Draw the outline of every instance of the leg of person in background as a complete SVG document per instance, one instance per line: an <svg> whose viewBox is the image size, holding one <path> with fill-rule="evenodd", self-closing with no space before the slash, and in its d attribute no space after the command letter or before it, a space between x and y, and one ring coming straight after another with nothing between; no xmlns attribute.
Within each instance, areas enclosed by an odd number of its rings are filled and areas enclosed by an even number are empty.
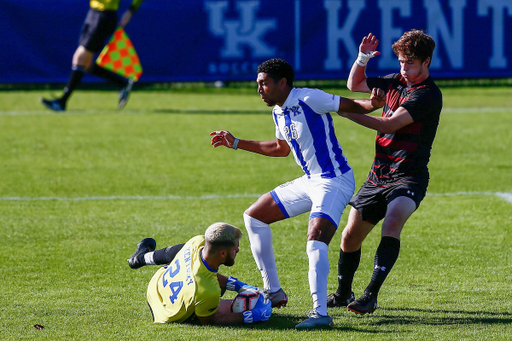
<svg viewBox="0 0 512 341"><path fill-rule="evenodd" d="M126 104L133 85L133 80L122 77L93 63L93 59L94 53L86 49L84 46L80 45L75 52L73 56L72 67L72 71L68 82L63 91L63 96L59 98L52 100L41 98L41 103L48 108L55 111L65 111L66 109L67 102L73 91L81 84L85 72L107 80L116 86L119 90L119 101L118 106L121 110Z"/></svg>

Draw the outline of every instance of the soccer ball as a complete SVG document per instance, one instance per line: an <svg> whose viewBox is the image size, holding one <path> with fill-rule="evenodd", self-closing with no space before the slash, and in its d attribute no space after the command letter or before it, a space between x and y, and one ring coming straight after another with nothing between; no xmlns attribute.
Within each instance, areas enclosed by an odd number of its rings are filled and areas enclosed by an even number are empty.
<svg viewBox="0 0 512 341"><path fill-rule="evenodd" d="M260 297L260 293L251 290L247 290L240 293L234 298L231 307L231 311L234 313L238 313L254 309Z"/></svg>

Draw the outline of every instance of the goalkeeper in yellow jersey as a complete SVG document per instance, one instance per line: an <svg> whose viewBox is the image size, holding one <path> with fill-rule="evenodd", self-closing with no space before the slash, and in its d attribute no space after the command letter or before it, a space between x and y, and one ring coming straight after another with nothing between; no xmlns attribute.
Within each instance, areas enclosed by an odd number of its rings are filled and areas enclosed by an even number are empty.
<svg viewBox="0 0 512 341"><path fill-rule="evenodd" d="M133 270L146 265L166 265L158 270L151 279L147 291L147 299L155 323L183 322L216 325L234 325L268 320L272 311L270 300L264 297L260 299L253 310L240 313L231 313L231 300L220 300L221 295L227 290L239 292L247 290L262 291L257 288L238 281L236 278L223 276L218 273L220 265L230 266L234 265L242 233L239 228L225 223L215 223L208 227L204 235L194 237L185 243L171 246L155 251L156 243L153 238L145 238L137 246L137 250L128 260L129 265Z"/></svg>
<svg viewBox="0 0 512 341"><path fill-rule="evenodd" d="M133 84L133 80L122 77L93 63L93 57L102 50L106 43L107 39L111 37L118 25L123 27L128 24L132 16L137 10L144 0L132 0L131 6L122 16L118 23L117 11L119 7L120 0L90 0L90 8L82 27L79 41L79 45L74 54L72 60L71 74L68 82L63 91L63 96L59 98L50 100L41 97L41 103L48 108L54 111L65 111L68 100L72 93L80 84L84 75L86 72L96 76L107 80L115 85L119 90L119 101L118 106L121 110L126 104Z"/></svg>

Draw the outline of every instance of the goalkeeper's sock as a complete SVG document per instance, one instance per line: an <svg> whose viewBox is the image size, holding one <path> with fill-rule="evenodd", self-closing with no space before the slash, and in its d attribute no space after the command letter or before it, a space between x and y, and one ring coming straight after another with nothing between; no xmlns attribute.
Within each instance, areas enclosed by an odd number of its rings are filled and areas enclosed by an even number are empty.
<svg viewBox="0 0 512 341"><path fill-rule="evenodd" d="M251 248L255 262L262 275L264 291L275 292L282 288L281 287L278 276L272 244L272 233L269 224L264 223L244 213L244 220L246 229L248 233Z"/></svg>
<svg viewBox="0 0 512 341"><path fill-rule="evenodd" d="M154 261L154 252L146 252L148 253L144 254L144 264L147 265L155 265L156 263Z"/></svg>
<svg viewBox="0 0 512 341"><path fill-rule="evenodd" d="M91 74L96 76L107 80L115 85L120 89L124 87L128 84L128 80L111 71L105 69L101 67L94 63L89 69L88 72Z"/></svg>
<svg viewBox="0 0 512 341"><path fill-rule="evenodd" d="M374 269L372 275L371 281L365 291L371 292L375 295L377 295L382 285L398 258L400 247L400 240L393 237L386 236L382 237L374 258Z"/></svg>
<svg viewBox="0 0 512 341"><path fill-rule="evenodd" d="M313 300L313 309L317 311L321 315L325 316L328 315L327 310L327 286L329 270L328 250L328 246L323 242L315 240L311 240L307 242L307 253L309 260L309 269L308 276L310 288L310 292Z"/></svg>
<svg viewBox="0 0 512 341"><path fill-rule="evenodd" d="M73 65L72 66L72 71L68 82L66 86L63 91L64 93L62 97L59 100L64 107L67 101L71 95L72 93L78 86L81 82L85 73L85 70L83 66Z"/></svg>
<svg viewBox="0 0 512 341"><path fill-rule="evenodd" d="M151 259L152 263L151 264L161 265L165 265L171 263L175 257L178 252L182 249L185 244L183 242L182 244L178 244L154 251L154 254L152 254Z"/></svg>

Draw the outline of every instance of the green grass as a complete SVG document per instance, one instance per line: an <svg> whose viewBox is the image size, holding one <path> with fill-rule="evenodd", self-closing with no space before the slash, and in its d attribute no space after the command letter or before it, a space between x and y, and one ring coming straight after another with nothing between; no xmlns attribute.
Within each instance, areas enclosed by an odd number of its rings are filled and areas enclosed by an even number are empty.
<svg viewBox="0 0 512 341"><path fill-rule="evenodd" d="M116 111L116 92L79 91L74 94L66 113L58 115L43 109L37 100L48 91L0 91L0 277L0 339L5 340L304 340L509 340L512 334L511 255L512 203L494 193L512 193L512 141L509 130L512 126L511 88L448 88L444 90L444 110L432 155L429 194L403 230L401 256L380 293L378 310L372 315L360 317L343 310L330 310L335 328L304 333L293 330L310 308L305 247L307 215L274 224L274 246L281 282L290 297L288 308L276 310L268 323L230 328L152 324L145 300L146 286L156 268L129 269L126 260L142 237L153 236L160 246L174 245L202 232L211 222L224 221L243 227L242 213L259 195L301 174L292 157L277 159L209 146L209 132L218 129L229 129L238 137L252 139L274 139L274 129L270 111L255 92L216 88L198 93L182 91L135 91L125 111ZM363 182L373 157L374 132L339 117L335 118L338 137L355 172L358 187ZM248 237L244 236L235 267L220 270L255 285L262 283L250 251ZM380 226L364 242L362 261L353 287L359 295L369 281ZM336 268L340 231L330 246L329 292L336 287ZM334 93L353 97L347 90L331 89ZM42 324L45 329L37 330L33 325Z"/></svg>

